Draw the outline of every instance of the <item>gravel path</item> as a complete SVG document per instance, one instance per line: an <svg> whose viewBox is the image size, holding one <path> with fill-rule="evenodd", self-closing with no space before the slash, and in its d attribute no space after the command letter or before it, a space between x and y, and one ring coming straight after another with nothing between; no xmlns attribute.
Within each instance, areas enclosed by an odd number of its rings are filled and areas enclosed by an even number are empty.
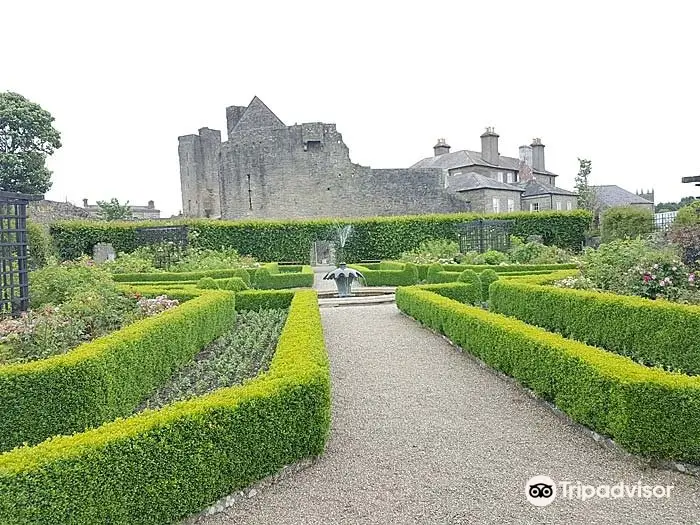
<svg viewBox="0 0 700 525"><path fill-rule="evenodd" d="M394 305L326 309L322 311L326 340L331 359L333 394L333 427L326 454L316 464L220 514L199 520L206 525L240 524L483 523L565 524L632 523L678 524L700 522L700 480L683 474L653 469L601 447L573 427L566 424L518 388L484 369L441 339L398 312ZM524 497L525 480L535 475L547 475L557 481L570 480L592 485L624 483L674 486L669 499L591 499L587 501L558 499L544 508L533 507Z"/></svg>

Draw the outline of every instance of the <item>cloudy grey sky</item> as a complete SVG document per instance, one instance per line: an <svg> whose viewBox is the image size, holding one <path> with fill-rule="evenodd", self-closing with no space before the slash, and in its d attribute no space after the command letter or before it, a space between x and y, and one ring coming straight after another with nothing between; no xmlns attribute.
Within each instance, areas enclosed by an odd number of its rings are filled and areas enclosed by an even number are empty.
<svg viewBox="0 0 700 525"><path fill-rule="evenodd" d="M682 176L700 175L700 92L698 85L700 3L693 2L597 1L576 2L514 1L369 2L175 1L62 2L0 1L0 34L5 45L0 64L0 90L17 91L53 113L64 145L50 160L54 183L48 198L77 202L115 197L140 205L153 198L166 217L181 210L177 138L205 126L225 131L225 106L246 105L256 94L287 124L318 121L336 123L350 149L352 161L378 168L405 167L430 154L437 137L445 137L453 149L480 149L479 134L492 125L500 135L500 154L517 156L517 147L539 136L546 145L546 168L561 174L558 185L571 189L580 156L593 161L592 183L620 185L630 190L654 187L658 203L690 194L700 196L700 189L679 183Z"/></svg>

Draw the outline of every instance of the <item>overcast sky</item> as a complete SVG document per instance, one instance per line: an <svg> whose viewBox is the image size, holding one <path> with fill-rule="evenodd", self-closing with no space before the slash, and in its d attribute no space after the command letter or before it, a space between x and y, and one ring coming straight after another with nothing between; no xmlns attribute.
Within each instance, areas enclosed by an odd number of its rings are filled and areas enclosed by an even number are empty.
<svg viewBox="0 0 700 525"><path fill-rule="evenodd" d="M540 136L545 144L546 168L560 174L558 186L572 188L580 157L592 159L592 184L617 184L631 190L654 187L657 203L700 193L700 188L679 183L682 176L700 175L700 91L698 83L700 55L700 5L696 2L591 1L581 2L462 1L416 2L317 2L213 1L166 2L41 2L0 0L0 34L5 47L0 62L0 91L17 91L52 112L64 146L48 161L54 173L49 199L74 201L116 198L140 205L153 198L165 217L181 210L177 137L206 126L225 131L225 106L247 105L256 94L287 124L319 121L337 124L355 162L377 168L406 167L433 153L432 146L443 136L454 149L480 149L479 135L490 125L500 134L500 154L517 157L518 147Z"/></svg>

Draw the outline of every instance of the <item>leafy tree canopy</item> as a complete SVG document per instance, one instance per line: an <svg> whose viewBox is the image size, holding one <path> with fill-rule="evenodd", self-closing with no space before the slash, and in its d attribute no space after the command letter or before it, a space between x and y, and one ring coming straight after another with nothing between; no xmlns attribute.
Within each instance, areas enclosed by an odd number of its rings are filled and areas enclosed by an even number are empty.
<svg viewBox="0 0 700 525"><path fill-rule="evenodd" d="M123 204L123 205L119 203L118 199L112 198L109 202L105 201L97 201L97 205L99 206L98 215L100 219L108 221L121 220L127 220L133 218L133 215L128 201Z"/></svg>
<svg viewBox="0 0 700 525"><path fill-rule="evenodd" d="M692 204L696 199L692 196L688 196L681 198L680 202L672 202L660 203L655 206L655 210L657 213L662 212L672 211L676 211L685 206Z"/></svg>
<svg viewBox="0 0 700 525"><path fill-rule="evenodd" d="M45 166L46 157L61 147L60 134L52 125L54 119L49 112L19 94L11 92L0 92L0 189L26 193L44 193L51 188L51 173Z"/></svg>

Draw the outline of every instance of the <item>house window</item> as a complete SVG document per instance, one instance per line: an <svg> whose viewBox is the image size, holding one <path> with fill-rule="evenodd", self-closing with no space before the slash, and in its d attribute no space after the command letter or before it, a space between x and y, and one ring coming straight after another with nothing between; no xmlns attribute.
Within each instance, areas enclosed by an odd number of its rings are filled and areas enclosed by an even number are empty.
<svg viewBox="0 0 700 525"><path fill-rule="evenodd" d="M500 203L499 198L495 197L492 200L493 213L500 213Z"/></svg>
<svg viewBox="0 0 700 525"><path fill-rule="evenodd" d="M499 182L504 182L503 173L501 172L497 172L496 176L496 180Z"/></svg>
<svg viewBox="0 0 700 525"><path fill-rule="evenodd" d="M514 173L508 172L507 175L507 182L509 183L513 183L514 181Z"/></svg>
<svg viewBox="0 0 700 525"><path fill-rule="evenodd" d="M570 201L569 200L566 204L566 209L569 211L573 210L572 209L572 202Z"/></svg>
<svg viewBox="0 0 700 525"><path fill-rule="evenodd" d="M556 204L556 209L557 211L561 211L562 209L562 203L561 201L557 201Z"/></svg>
<svg viewBox="0 0 700 525"><path fill-rule="evenodd" d="M515 208L514 203L514 199L508 199L508 212L513 212Z"/></svg>
<svg viewBox="0 0 700 525"><path fill-rule="evenodd" d="M539 203L537 202L531 202L529 206L531 212L538 212L539 210Z"/></svg>

